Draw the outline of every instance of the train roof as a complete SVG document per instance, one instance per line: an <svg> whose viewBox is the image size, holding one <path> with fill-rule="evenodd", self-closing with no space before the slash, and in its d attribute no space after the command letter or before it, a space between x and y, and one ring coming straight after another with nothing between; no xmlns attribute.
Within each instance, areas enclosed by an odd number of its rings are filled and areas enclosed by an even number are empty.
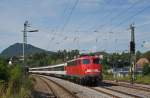
<svg viewBox="0 0 150 98"><path fill-rule="evenodd" d="M36 69L40 69L53 68L62 66L66 66L66 63L61 63L63 64L52 65L40 67L29 68L32 70Z"/></svg>
<svg viewBox="0 0 150 98"><path fill-rule="evenodd" d="M94 58L100 58L97 56L93 56L85 55L83 56L82 56L78 58L71 60L70 60L66 62L71 62L72 61L85 59Z"/></svg>
<svg viewBox="0 0 150 98"><path fill-rule="evenodd" d="M63 64L51 65L40 67L28 68L31 70L35 70L38 69L36 70L41 69L53 68L62 66L66 66L66 63L61 63ZM87 59L92 58L98 58L100 57L96 56L91 55L93 56L89 55L83 55L85 56L82 55L81 57L71 60L70 60L66 62L71 62L77 60Z"/></svg>

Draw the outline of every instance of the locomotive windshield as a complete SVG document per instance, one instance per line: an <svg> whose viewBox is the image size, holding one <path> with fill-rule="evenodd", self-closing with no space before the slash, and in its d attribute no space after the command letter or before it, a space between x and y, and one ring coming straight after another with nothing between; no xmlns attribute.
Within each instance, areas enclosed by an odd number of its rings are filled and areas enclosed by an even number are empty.
<svg viewBox="0 0 150 98"><path fill-rule="evenodd" d="M90 60L88 59L83 59L82 63L85 64L89 64L90 62Z"/></svg>
<svg viewBox="0 0 150 98"><path fill-rule="evenodd" d="M93 59L93 63L96 64L100 64L100 60L97 58L95 59Z"/></svg>

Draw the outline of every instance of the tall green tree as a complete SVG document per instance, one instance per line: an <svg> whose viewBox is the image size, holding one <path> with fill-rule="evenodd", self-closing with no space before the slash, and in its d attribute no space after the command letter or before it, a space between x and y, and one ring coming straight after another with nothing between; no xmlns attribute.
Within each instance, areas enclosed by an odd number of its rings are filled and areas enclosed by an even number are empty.
<svg viewBox="0 0 150 98"><path fill-rule="evenodd" d="M145 64L143 67L142 71L143 75L147 75L150 74L150 65L149 64Z"/></svg>
<svg viewBox="0 0 150 98"><path fill-rule="evenodd" d="M5 60L1 58L0 59L0 80L3 80L8 81L9 77L9 69Z"/></svg>

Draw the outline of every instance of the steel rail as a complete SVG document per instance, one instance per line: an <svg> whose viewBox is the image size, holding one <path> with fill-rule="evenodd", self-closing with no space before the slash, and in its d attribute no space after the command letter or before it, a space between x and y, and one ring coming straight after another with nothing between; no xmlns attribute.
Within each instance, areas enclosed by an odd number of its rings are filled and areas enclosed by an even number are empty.
<svg viewBox="0 0 150 98"><path fill-rule="evenodd" d="M119 92L118 93L130 96L134 98L142 98L142 97L131 94L117 90L109 88L103 87L102 88L110 90L115 92Z"/></svg>
<svg viewBox="0 0 150 98"><path fill-rule="evenodd" d="M150 88L136 85L132 84L128 84L116 82L117 83L110 81L104 81L104 83L107 83L120 86L134 89L138 90L147 91L145 92L150 92ZM127 81L127 83L128 83L128 82Z"/></svg>
<svg viewBox="0 0 150 98"><path fill-rule="evenodd" d="M60 84L55 81L45 77L40 75L39 77L40 77L52 82L54 84L58 86L68 93L69 94L74 98L79 98L75 93L69 90Z"/></svg>
<svg viewBox="0 0 150 98"><path fill-rule="evenodd" d="M51 91L53 93L49 93L53 95L54 96L50 96L50 98L57 98L55 94L55 93L51 87L45 80L40 77L36 76L43 81Z"/></svg>
<svg viewBox="0 0 150 98"><path fill-rule="evenodd" d="M110 96L110 97L117 98L121 98L121 97L111 94L102 90L97 89L92 87L89 88L92 89L96 91Z"/></svg>

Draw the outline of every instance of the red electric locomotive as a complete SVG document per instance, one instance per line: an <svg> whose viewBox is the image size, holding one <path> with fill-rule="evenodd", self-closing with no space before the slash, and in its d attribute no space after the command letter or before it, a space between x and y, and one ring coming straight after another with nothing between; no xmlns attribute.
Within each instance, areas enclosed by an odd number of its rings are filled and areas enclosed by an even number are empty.
<svg viewBox="0 0 150 98"><path fill-rule="evenodd" d="M49 75L62 78L69 79L77 82L84 85L92 84L96 84L102 80L102 65L100 63L100 58L96 56L93 56L85 55L83 56L82 56L73 60L71 60L65 63L61 64L45 66L41 67L31 68L29 70L30 73L43 74Z"/></svg>
<svg viewBox="0 0 150 98"><path fill-rule="evenodd" d="M88 56L83 56L81 57L67 62L67 66L65 66L65 68L67 76L72 77L70 78L74 79L82 84L95 84L102 80L102 64L101 66L99 57L95 56L90 56L86 55Z"/></svg>

